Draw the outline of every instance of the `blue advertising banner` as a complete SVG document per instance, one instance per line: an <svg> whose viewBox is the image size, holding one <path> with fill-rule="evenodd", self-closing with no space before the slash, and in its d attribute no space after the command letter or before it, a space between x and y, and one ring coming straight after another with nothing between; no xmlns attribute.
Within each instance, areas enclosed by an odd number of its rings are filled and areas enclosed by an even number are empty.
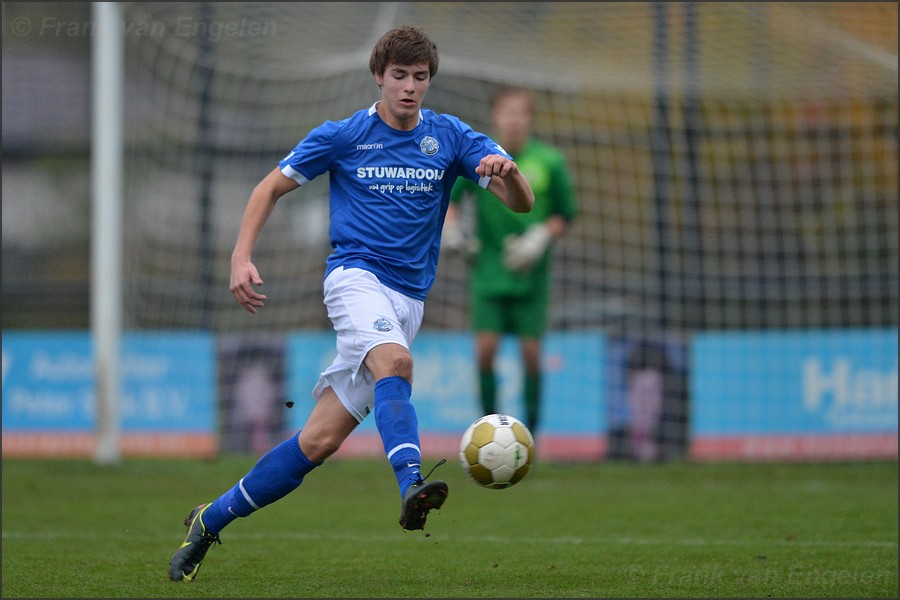
<svg viewBox="0 0 900 600"><path fill-rule="evenodd" d="M604 434L606 415L602 405L605 382L604 355L605 338L599 332L550 333L545 340L543 353L544 379L542 429L554 434L599 436ZM479 416L473 334L462 332L421 332L413 343L414 381L413 397L421 431L431 433L458 434ZM311 391L321 373L336 355L334 333L298 332L288 338L290 398L296 402L293 424L299 428L312 408ZM507 338L502 341L497 360L498 388L498 410L514 416L522 414L522 369L518 345L515 339ZM374 419L368 417L359 429L375 431Z"/></svg>
<svg viewBox="0 0 900 600"><path fill-rule="evenodd" d="M871 330L700 333L694 337L692 348L692 429L694 435L888 433L896 434L898 426L898 334L896 329Z"/></svg>
<svg viewBox="0 0 900 600"><path fill-rule="evenodd" d="M214 337L206 333L160 332L156 333L126 333L122 338L120 418L123 435L149 433L181 434L173 447L192 452L209 453L217 428ZM50 447L54 443L48 440L55 433L93 435L96 421L92 343L89 332L5 332L2 341L2 420L4 451L17 452L13 447L36 447L35 443L19 436L34 433L44 437L39 445ZM156 452L151 447L167 443L164 439L143 437L133 445ZM67 452L63 444L56 443L62 454ZM80 445L69 450L76 453L84 448Z"/></svg>
<svg viewBox="0 0 900 600"><path fill-rule="evenodd" d="M292 404L292 408L289 412L289 422L292 429L297 430L303 425L313 406L312 391L317 382L320 373L330 365L336 356L336 338L333 332L310 330L291 332L286 338L286 350L287 398Z"/></svg>

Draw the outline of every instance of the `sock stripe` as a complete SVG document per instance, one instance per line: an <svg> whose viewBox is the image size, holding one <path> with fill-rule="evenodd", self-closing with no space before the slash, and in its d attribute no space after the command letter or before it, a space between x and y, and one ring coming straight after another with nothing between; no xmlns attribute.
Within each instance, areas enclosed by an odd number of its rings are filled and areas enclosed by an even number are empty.
<svg viewBox="0 0 900 600"><path fill-rule="evenodd" d="M260 507L255 503L254 503L252 499L249 495L243 484L243 477L238 483L240 491L247 502L251 505L254 510L259 510Z"/></svg>
<svg viewBox="0 0 900 600"><path fill-rule="evenodd" d="M389 461L393 455L400 450L406 448L411 448L416 450L421 455L421 451L417 445L410 443L404 443L394 447L387 455Z"/></svg>

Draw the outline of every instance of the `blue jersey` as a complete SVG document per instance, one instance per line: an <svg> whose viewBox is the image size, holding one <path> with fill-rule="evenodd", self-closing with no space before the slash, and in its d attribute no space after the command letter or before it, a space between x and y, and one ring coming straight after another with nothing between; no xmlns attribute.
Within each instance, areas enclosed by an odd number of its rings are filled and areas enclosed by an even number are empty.
<svg viewBox="0 0 900 600"><path fill-rule="evenodd" d="M302 185L327 171L330 176L330 238L333 251L327 259L326 275L339 266L360 268L373 272L385 286L423 301L435 281L441 233L452 187L458 176L470 178L486 189L490 177L479 178L475 170L481 159L490 154L509 155L494 141L452 116L421 110L419 124L412 131L399 131L384 123L373 106L367 110L360 110L347 119L335 122L329 121L314 129L279 163L281 172Z"/></svg>

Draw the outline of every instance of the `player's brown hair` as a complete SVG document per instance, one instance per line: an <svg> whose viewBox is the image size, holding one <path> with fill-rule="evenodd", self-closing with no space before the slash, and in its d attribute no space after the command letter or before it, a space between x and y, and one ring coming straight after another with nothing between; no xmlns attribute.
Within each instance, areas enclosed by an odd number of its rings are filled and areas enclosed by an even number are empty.
<svg viewBox="0 0 900 600"><path fill-rule="evenodd" d="M428 63L430 78L434 77L438 69L438 51L436 45L422 29L414 25L403 25L394 28L385 33L378 41L373 48L369 63L370 72L375 75L383 75L389 63L406 66L422 63Z"/></svg>

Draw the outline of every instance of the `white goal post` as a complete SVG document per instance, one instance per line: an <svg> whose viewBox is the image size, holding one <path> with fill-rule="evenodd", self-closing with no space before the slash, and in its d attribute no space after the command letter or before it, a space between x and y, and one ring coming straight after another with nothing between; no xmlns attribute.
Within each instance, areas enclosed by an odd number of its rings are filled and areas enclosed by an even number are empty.
<svg viewBox="0 0 900 600"><path fill-rule="evenodd" d="M95 459L99 464L117 464L121 458L120 438L121 344L123 300L122 289L122 219L124 162L123 143L124 39L122 35L122 6L114 2L97 2L92 5L96 28L92 49L93 89L92 160L91 293L91 323L94 361L97 440Z"/></svg>

